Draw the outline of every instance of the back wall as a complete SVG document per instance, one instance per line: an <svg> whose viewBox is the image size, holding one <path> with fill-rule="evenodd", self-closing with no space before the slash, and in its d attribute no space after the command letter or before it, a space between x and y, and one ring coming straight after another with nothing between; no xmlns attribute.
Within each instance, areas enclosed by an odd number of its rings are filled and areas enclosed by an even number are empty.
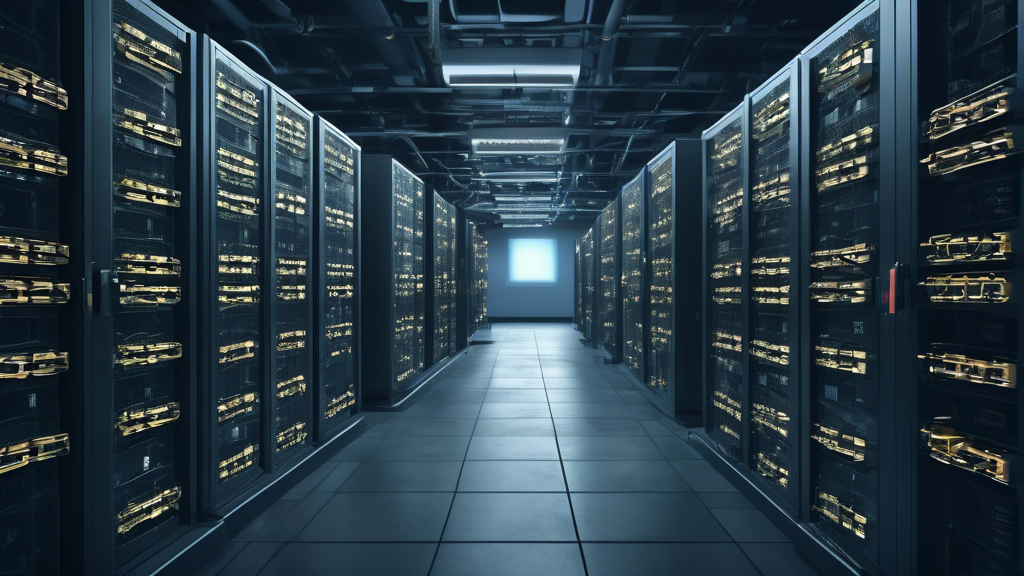
<svg viewBox="0 0 1024 576"><path fill-rule="evenodd" d="M591 225L558 224L540 228L499 228L486 231L489 253L489 268L487 301L489 318L560 318L571 319L573 315L574 268L575 240L583 236ZM509 285L509 242L510 238L550 238L556 241L557 279L556 284L542 285Z"/></svg>

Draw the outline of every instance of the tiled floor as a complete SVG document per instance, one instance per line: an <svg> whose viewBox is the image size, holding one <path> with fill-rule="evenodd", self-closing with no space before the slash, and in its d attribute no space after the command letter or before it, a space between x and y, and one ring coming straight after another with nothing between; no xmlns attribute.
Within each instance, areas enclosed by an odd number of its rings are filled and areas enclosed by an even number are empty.
<svg viewBox="0 0 1024 576"><path fill-rule="evenodd" d="M579 342L577 333L563 324L501 324L492 329L492 344L474 346L434 379L433 390L401 414L370 414L376 423L257 519L205 571L226 576L258 575L382 574L409 575L660 575L711 576L716 575L813 576L786 537L685 442L686 430L652 408L614 367L603 365L603 355Z"/></svg>

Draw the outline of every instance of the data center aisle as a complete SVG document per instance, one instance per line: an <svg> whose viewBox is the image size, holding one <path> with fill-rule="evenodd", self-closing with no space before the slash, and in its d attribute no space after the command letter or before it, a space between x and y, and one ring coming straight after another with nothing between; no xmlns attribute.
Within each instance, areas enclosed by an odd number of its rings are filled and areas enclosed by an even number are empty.
<svg viewBox="0 0 1024 576"><path fill-rule="evenodd" d="M603 354L578 342L579 334L566 324L497 324L489 335L493 343L474 345L432 381L433 389L401 414L369 414L381 420L254 521L204 573L214 575L317 575L321 574L470 575L724 575L813 576L786 538L683 440L688 432L652 408L613 366L603 365Z"/></svg>

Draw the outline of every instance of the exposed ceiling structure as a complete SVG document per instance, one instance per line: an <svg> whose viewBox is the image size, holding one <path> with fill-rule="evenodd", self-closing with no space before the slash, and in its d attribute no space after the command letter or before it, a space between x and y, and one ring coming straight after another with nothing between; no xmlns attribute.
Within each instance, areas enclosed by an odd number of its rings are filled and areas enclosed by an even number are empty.
<svg viewBox="0 0 1024 576"><path fill-rule="evenodd" d="M570 220L592 220L647 161L672 139L700 134L861 0L334 0L162 0L161 5L195 29L206 32L257 71L353 137L367 153L390 152L449 200L463 207L476 219L522 227Z"/></svg>

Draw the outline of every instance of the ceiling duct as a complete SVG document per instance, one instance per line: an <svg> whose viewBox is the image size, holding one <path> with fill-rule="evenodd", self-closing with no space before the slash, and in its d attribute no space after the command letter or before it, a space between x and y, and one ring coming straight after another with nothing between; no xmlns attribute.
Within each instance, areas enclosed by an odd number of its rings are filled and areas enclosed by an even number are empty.
<svg viewBox="0 0 1024 576"><path fill-rule="evenodd" d="M442 74L447 85L453 87L574 87L579 80L583 49L566 48L506 47L502 48L441 48Z"/></svg>

